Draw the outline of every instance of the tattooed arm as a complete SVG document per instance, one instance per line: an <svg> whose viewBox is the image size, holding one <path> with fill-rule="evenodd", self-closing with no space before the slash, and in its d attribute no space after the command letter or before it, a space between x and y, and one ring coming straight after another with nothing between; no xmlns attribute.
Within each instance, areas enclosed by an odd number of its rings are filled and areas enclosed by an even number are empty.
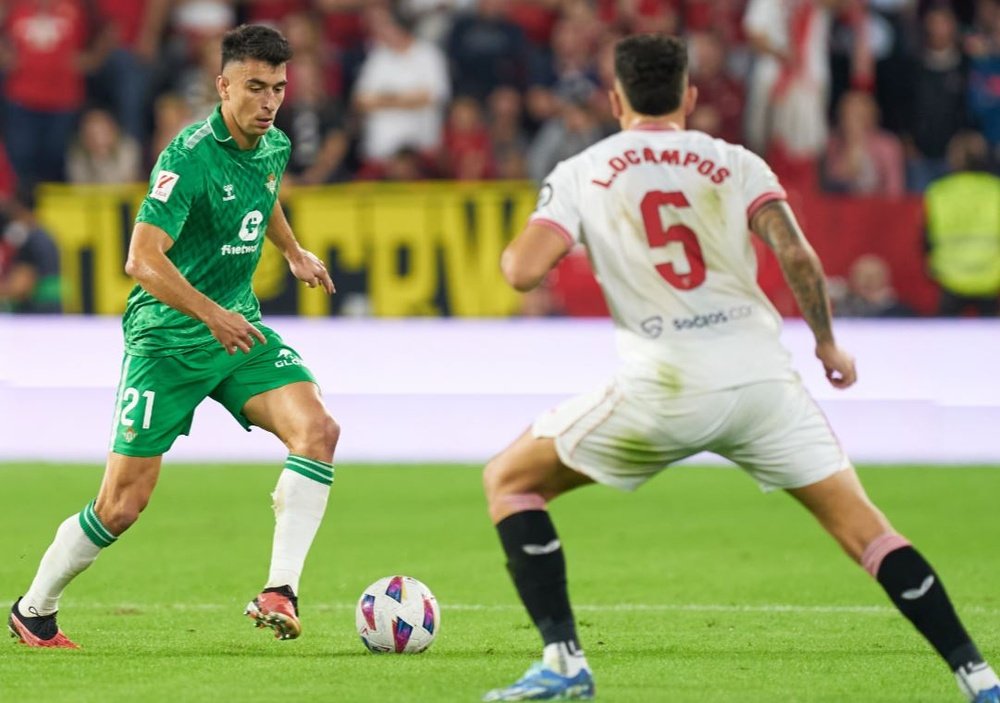
<svg viewBox="0 0 1000 703"><path fill-rule="evenodd" d="M837 346L832 330L830 301L827 292L825 278L821 264L815 252L806 239L786 202L774 201L760 208L751 219L751 229L775 252L785 278L816 341L816 356L822 362L830 383L839 388L847 388L855 382L857 376L853 357Z"/></svg>
<svg viewBox="0 0 1000 703"><path fill-rule="evenodd" d="M751 229L775 252L785 278L793 293L803 315L814 335L817 345L834 341L831 325L830 305L826 289L825 279L819 259L801 231L787 203L783 201L774 201L757 210L751 221Z"/></svg>

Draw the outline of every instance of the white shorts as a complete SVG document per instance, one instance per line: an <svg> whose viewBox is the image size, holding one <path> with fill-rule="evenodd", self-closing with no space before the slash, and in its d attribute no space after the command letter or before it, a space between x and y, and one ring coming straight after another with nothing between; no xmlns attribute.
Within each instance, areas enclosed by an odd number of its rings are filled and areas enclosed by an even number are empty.
<svg viewBox="0 0 1000 703"><path fill-rule="evenodd" d="M799 381L767 381L709 393L670 397L629 391L628 382L618 378L603 389L569 399L537 419L531 428L535 437L553 438L561 462L598 482L631 491L671 464L705 450L731 460L749 473L765 491L808 486L850 466L850 462L820 409Z"/></svg>

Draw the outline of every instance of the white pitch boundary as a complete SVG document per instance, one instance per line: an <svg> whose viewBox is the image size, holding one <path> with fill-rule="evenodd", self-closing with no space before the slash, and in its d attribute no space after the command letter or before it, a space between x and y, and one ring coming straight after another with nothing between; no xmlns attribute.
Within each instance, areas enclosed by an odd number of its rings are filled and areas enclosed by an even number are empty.
<svg viewBox="0 0 1000 703"><path fill-rule="evenodd" d="M623 604L582 604L573 606L574 612L627 612L667 612L732 613L849 614L876 615L897 614L897 610L891 606L833 605L760 604L755 605L721 604L663 604L627 603ZM70 607L76 610L110 610L143 612L168 610L181 612L228 611L239 609L240 604L206 603L95 603L83 601ZM515 604L438 603L444 611L483 612L523 612L523 606ZM323 612L355 610L356 603L310 603L307 610ZM1000 615L1000 608L988 608L980 606L960 607L962 613L992 615Z"/></svg>

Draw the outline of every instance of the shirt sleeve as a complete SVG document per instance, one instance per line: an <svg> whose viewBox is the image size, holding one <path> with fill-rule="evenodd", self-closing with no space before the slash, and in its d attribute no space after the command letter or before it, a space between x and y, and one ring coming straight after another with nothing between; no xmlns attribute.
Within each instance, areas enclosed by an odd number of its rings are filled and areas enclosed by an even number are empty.
<svg viewBox="0 0 1000 703"><path fill-rule="evenodd" d="M571 245L581 242L581 219L576 185L571 166L565 161L558 164L541 186L535 211L529 218L529 223L548 227L561 236Z"/></svg>
<svg viewBox="0 0 1000 703"><path fill-rule="evenodd" d="M762 158L747 149L741 149L740 187L743 200L746 209L748 222L761 207L770 202L777 200L785 200L787 196L773 171Z"/></svg>
<svg viewBox="0 0 1000 703"><path fill-rule="evenodd" d="M164 231L173 239L178 239L190 212L196 196L201 191L203 172L190 150L171 146L162 152L152 171L148 190L136 217L136 222L143 222L156 226Z"/></svg>

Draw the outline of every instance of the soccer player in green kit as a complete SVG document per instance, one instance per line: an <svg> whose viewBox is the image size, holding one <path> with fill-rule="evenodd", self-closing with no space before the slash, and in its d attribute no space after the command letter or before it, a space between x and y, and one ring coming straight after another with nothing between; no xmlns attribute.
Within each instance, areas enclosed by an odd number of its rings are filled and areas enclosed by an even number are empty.
<svg viewBox="0 0 1000 703"><path fill-rule="evenodd" d="M76 648L55 624L59 599L66 585L139 518L156 484L163 455L178 436L189 431L195 408L208 396L220 403L248 430L253 424L275 434L290 451L273 495L276 523L269 576L263 590L245 609L259 627L271 627L278 639L295 639L301 632L297 606L298 583L304 561L324 513L333 473L332 460L340 429L323 405L315 380L296 353L260 321L259 305L250 284L266 236L283 253L293 274L307 285L334 293L333 283L322 261L299 246L277 200L278 187L291 152L288 137L271 125L284 96L290 45L278 32L264 26L244 25L227 33L222 44L222 73L215 82L222 102L208 119L184 129L161 154L151 174L149 189L136 218L125 271L139 283L130 294L124 318L125 351L115 413L113 438L103 480L96 500L61 524L26 594L13 604L8 622L11 633L28 646Z"/></svg>

